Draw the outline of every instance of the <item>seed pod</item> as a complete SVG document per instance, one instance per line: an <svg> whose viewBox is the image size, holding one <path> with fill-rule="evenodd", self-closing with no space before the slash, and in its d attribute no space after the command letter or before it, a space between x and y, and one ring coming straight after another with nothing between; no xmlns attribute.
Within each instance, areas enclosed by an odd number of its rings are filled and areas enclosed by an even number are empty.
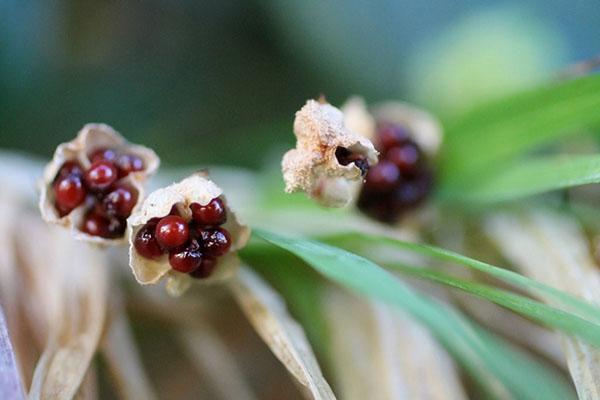
<svg viewBox="0 0 600 400"><path fill-rule="evenodd" d="M58 146L51 161L45 168L42 179L39 184L40 192L39 206L43 219L48 222L64 226L70 229L76 239L103 245L113 245L122 243L126 241L126 232L121 232L125 227L125 218L120 218L119 234L111 237L103 237L90 234L83 231L84 219L100 201L98 193L89 191L84 192L85 200L77 199L66 212L61 212L57 200L55 185L63 172L66 164L76 164L81 173L77 178L85 184L85 174L89 170L92 162L89 157L100 149L110 149L115 154L122 154L128 157L134 157L142 168L127 166L128 170L122 174L115 168L106 170L113 174L105 191L122 186L129 188L134 195L129 201L133 204L133 211L138 208L143 198L143 183L147 177L156 171L160 162L156 154L150 149L143 146L129 143L121 135L108 125L102 124L87 124L80 131L75 139L71 141Z"/></svg>
<svg viewBox="0 0 600 400"><path fill-rule="evenodd" d="M203 173L197 173L179 182L152 192L142 204L139 210L133 213L128 221L131 227L129 238L130 247L129 256L130 266L139 284L157 284L165 275L167 279L166 289L170 295L177 296L181 294L195 281L205 284L217 283L231 277L239 265L237 251L246 245L250 235L249 227L238 222L236 215L230 209L225 198L222 194L222 190ZM219 227L229 233L230 244L225 254L216 257L216 263L209 272L209 276L196 279L192 277L193 273L184 273L176 271L169 262L169 256L168 249L164 249L162 254L153 258L144 257L137 250L135 244L136 236L140 230L145 228L147 223L175 214L190 224L191 230L195 229L192 211L190 207L194 202L204 207L217 198L221 200L227 214L227 220ZM202 236L191 240L202 241ZM206 251L201 248L200 252Z"/></svg>
<svg viewBox="0 0 600 400"><path fill-rule="evenodd" d="M347 128L344 122L344 114L338 109L327 103L320 103L314 100L308 100L305 106L297 112L294 124L294 133L297 139L296 148L288 151L284 156L282 162L282 169L287 193L303 191L323 205L329 207L341 207L348 204L353 196L352 183L361 181L368 168L377 163L377 152L369 140L357 133Z"/></svg>

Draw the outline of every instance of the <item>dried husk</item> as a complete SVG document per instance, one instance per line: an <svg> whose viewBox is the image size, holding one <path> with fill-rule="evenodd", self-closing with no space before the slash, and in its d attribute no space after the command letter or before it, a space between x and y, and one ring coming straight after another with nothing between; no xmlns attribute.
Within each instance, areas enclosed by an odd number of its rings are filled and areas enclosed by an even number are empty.
<svg viewBox="0 0 600 400"><path fill-rule="evenodd" d="M237 302L259 335L271 349L275 355L286 367L290 373L298 382L307 398L318 400L323 399L336 399L322 373L313 352L301 326L289 315L284 301L266 282L250 269L246 268L241 268L235 279L230 281L229 286Z"/></svg>
<svg viewBox="0 0 600 400"><path fill-rule="evenodd" d="M155 173L159 166L160 162L154 151L143 146L129 143L121 135L108 125L92 123L84 126L79 132L76 138L71 141L58 146L51 162L45 168L39 184L40 194L39 206L43 219L47 222L56 224L69 228L76 239L102 245L117 245L127 241L127 231L121 238L109 239L89 235L79 230L86 211L86 202L76 208L67 215L60 217L54 205L54 196L52 188L53 182L63 163L70 160L76 160L80 162L84 169L91 165L87 155L94 150L102 147L113 148L117 150L139 156L144 162L145 167L144 171L132 172L118 182L131 184L138 192L138 199L134 209L138 209L144 197L144 189L143 184L147 177Z"/></svg>
<svg viewBox="0 0 600 400"><path fill-rule="evenodd" d="M584 298L596 305L600 305L600 273L592 257L588 243L580 226L572 219L554 212L543 210L536 210L517 214L497 213L487 218L485 226L487 232L507 258L519 269L536 280ZM580 399L600 399L600 350L582 341L561 333L563 348L571 376Z"/></svg>
<svg viewBox="0 0 600 400"><path fill-rule="evenodd" d="M168 293L174 296L180 295L186 291L194 281L203 284L212 284L222 282L233 276L240 262L236 252L245 246L250 236L249 228L239 222L236 215L228 206L227 200L218 186L207 177L205 173L199 172L179 182L157 190L150 194L138 210L131 215L128 221L131 228L129 238L130 247L129 256L129 264L139 284L155 284L166 276L167 280L166 288ZM186 220L190 220L192 216L189 207L191 203L207 204L215 197L221 198L226 206L227 214L227 222L222 226L231 234L232 242L229 252L218 258L215 270L210 277L200 280L193 279L188 275L172 270L169 264L167 254L156 260L147 259L139 255L135 249L133 243L136 233L151 219L157 217L163 217L169 214L173 205L176 205L180 215Z"/></svg>
<svg viewBox="0 0 600 400"><path fill-rule="evenodd" d="M352 184L363 179L360 169L353 163L344 166L339 163L335 155L337 148L342 147L355 154L363 156L371 166L376 164L378 154L369 140L358 133L351 131L345 125L343 112L328 103L321 103L314 100L309 100L296 114L294 125L294 133L297 140L296 147L285 154L282 161L282 169L287 193L303 191L322 205L328 207L341 207L347 205L351 200L353 192Z"/></svg>
<svg viewBox="0 0 600 400"><path fill-rule="evenodd" d="M211 327L211 323L205 318L196 319L196 323L191 327L183 327L178 336L183 347L201 376L208 382L213 392L219 395L219 398L225 399L248 400L256 400L257 398L245 377L227 344L220 338L218 333Z"/></svg>
<svg viewBox="0 0 600 400"><path fill-rule="evenodd" d="M324 308L326 318L329 326L331 349L329 358L339 391L340 398L352 400L420 399L424 400L445 399L466 399L457 368L449 356L428 330L403 313L387 305L353 296L332 288L325 297Z"/></svg>

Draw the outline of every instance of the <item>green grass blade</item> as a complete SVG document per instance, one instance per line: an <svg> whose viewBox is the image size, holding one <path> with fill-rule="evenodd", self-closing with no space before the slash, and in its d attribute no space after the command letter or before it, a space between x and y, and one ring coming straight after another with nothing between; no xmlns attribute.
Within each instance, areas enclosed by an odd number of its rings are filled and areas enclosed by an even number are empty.
<svg viewBox="0 0 600 400"><path fill-rule="evenodd" d="M600 182L600 156L594 155L584 156L552 156L522 161L515 164L470 186L447 188L447 192L442 192L442 196L473 203L492 203L513 200L558 189L587 184Z"/></svg>
<svg viewBox="0 0 600 400"><path fill-rule="evenodd" d="M255 228L252 234L296 255L326 277L349 289L370 297L399 306L430 329L431 331L474 379L483 387L498 395L497 383L501 383L503 391L511 393L513 397L523 399L561 399L574 397L572 389L563 383L557 375L543 366L514 351L451 308L411 290L392 274L370 261L341 249L311 240L289 238Z"/></svg>
<svg viewBox="0 0 600 400"><path fill-rule="evenodd" d="M486 285L456 278L439 271L424 268L412 267L400 264L388 264L388 266L410 275L459 289L502 306L546 325L564 332L574 334L594 345L600 347L600 326L566 312L562 311L520 295Z"/></svg>
<svg viewBox="0 0 600 400"><path fill-rule="evenodd" d="M329 236L323 240L335 243L344 243L352 247L355 243L368 244L387 245L425 255L443 261L447 261L482 272L508 283L518 286L531 292L535 295L550 299L562 306L568 311L595 323L600 323L600 309L593 305L577 297L512 271L489 264L448 250L425 244L416 243L399 240L388 236L358 233L348 233Z"/></svg>
<svg viewBox="0 0 600 400"><path fill-rule="evenodd" d="M508 97L474 109L452 122L446 123L446 137L441 158L441 187L447 188L459 183L464 182L503 167L504 162L546 143L568 134L572 134L583 129L600 126L600 74L585 77L550 85Z"/></svg>

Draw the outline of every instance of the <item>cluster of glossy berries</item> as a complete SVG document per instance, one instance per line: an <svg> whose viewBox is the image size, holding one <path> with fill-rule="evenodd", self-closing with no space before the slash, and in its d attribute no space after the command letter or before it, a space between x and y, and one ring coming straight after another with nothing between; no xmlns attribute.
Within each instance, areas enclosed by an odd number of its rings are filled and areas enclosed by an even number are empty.
<svg viewBox="0 0 600 400"><path fill-rule="evenodd" d="M410 138L410 134L403 126L391 124L379 125L375 146L380 153L379 163L369 169L357 203L358 208L367 215L382 222L393 223L405 212L414 208L423 202L431 191L433 182L433 176L427 164L423 153L417 143Z"/></svg>
<svg viewBox="0 0 600 400"><path fill-rule="evenodd" d="M53 182L53 188L56 210L62 218L80 205L85 204L86 212L82 223L79 229L87 234L104 238L116 238L123 235L127 225L126 221L135 205L139 195L135 188L120 180L132 172L144 170L144 161L139 157L132 154L120 154L112 149L101 148L94 151L88 155L91 165L86 171L78 161L68 161L63 164Z"/></svg>
<svg viewBox="0 0 600 400"><path fill-rule="evenodd" d="M226 254L231 245L231 238L229 232L221 226L227 221L227 213L223 200L214 197L206 206L194 202L189 206L193 217L189 222L182 217L174 206L169 215L161 218L154 218L147 222L137 233L134 241L134 245L138 253L143 257L150 259L157 259L168 253L169 262L173 270L188 274L195 278L201 279L209 276L215 268L218 257Z"/></svg>

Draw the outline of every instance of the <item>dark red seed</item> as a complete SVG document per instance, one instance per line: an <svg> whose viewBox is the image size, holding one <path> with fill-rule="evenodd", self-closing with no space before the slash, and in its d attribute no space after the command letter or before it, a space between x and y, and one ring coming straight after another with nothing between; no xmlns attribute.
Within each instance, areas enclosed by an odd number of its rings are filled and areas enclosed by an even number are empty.
<svg viewBox="0 0 600 400"><path fill-rule="evenodd" d="M150 259L156 259L160 257L163 253L163 252L157 240L155 235L156 225L155 223L147 223L138 231L135 237L134 242L134 246L137 252L143 257Z"/></svg>
<svg viewBox="0 0 600 400"><path fill-rule="evenodd" d="M109 161L114 162L117 158L117 153L114 149L104 148L98 148L88 154L88 158L91 163L95 163L99 161Z"/></svg>
<svg viewBox="0 0 600 400"><path fill-rule="evenodd" d="M161 219L156 226L156 237L159 244L163 247L171 249L182 245L188 241L189 237L189 228L186 222L182 217L170 215Z"/></svg>
<svg viewBox="0 0 600 400"><path fill-rule="evenodd" d="M171 251L169 254L169 262L172 268L179 272L188 273L195 270L201 266L203 257L201 252L200 246L197 240L193 239L188 244L184 246Z"/></svg>
<svg viewBox="0 0 600 400"><path fill-rule="evenodd" d="M365 184L365 190L373 190L383 192L392 190L398 183L400 179L400 172L398 167L393 163L386 160L382 160L377 164L370 168L367 174Z"/></svg>
<svg viewBox="0 0 600 400"><path fill-rule="evenodd" d="M84 202L86 195L86 191L83 185L83 183L80 177L76 175L67 175L66 177L60 178L54 183L54 192L57 208L63 212L68 212Z"/></svg>
<svg viewBox="0 0 600 400"><path fill-rule="evenodd" d="M217 263L217 259L213 257L207 256L203 256L200 266L190 273L190 276L197 279L205 279L211 275L215 268Z"/></svg>
<svg viewBox="0 0 600 400"><path fill-rule="evenodd" d="M380 126L379 125L377 139L378 145L378 149L383 153L387 152L391 148L401 145L411 138L407 129L400 125L392 124L384 124Z"/></svg>
<svg viewBox="0 0 600 400"><path fill-rule="evenodd" d="M225 206L223 202L220 198L213 198L208 204L203 206L198 203L192 203L190 207L193 216L193 220L198 224L202 226L217 226L225 223L227 218L227 214Z"/></svg>
<svg viewBox="0 0 600 400"><path fill-rule="evenodd" d="M136 189L129 185L119 185L107 194L102 201L102 208L107 215L112 215L124 218L128 218L137 201L138 193Z"/></svg>
<svg viewBox="0 0 600 400"><path fill-rule="evenodd" d="M403 145L395 147L388 150L386 157L388 160L397 165L401 173L406 174L410 174L415 173L422 159L422 154L418 146L413 142L408 142Z"/></svg>
<svg viewBox="0 0 600 400"><path fill-rule="evenodd" d="M110 219L99 214L94 212L90 212L85 216L81 230L86 233L90 235L95 236L106 238L110 237L112 233L110 226L111 222Z"/></svg>
<svg viewBox="0 0 600 400"><path fill-rule="evenodd" d="M144 169L144 162L139 156L131 154L123 154L117 158L116 163L118 170L119 179L127 175L132 172L141 171Z"/></svg>
<svg viewBox="0 0 600 400"><path fill-rule="evenodd" d="M205 229L200 231L200 237L202 241L202 246L206 254L210 256L215 256L215 257L223 255L229 250L231 243L231 239L228 231L224 229L220 228L215 228L213 229Z"/></svg>
<svg viewBox="0 0 600 400"><path fill-rule="evenodd" d="M57 175L57 179L66 177L70 175L75 175L81 177L83 176L83 168L79 162L74 160L70 160L65 162L61 167Z"/></svg>
<svg viewBox="0 0 600 400"><path fill-rule="evenodd" d="M85 172L85 181L90 189L95 190L104 190L111 186L117 179L117 170L115 166L112 162L105 160L101 160L93 163L89 169Z"/></svg>

